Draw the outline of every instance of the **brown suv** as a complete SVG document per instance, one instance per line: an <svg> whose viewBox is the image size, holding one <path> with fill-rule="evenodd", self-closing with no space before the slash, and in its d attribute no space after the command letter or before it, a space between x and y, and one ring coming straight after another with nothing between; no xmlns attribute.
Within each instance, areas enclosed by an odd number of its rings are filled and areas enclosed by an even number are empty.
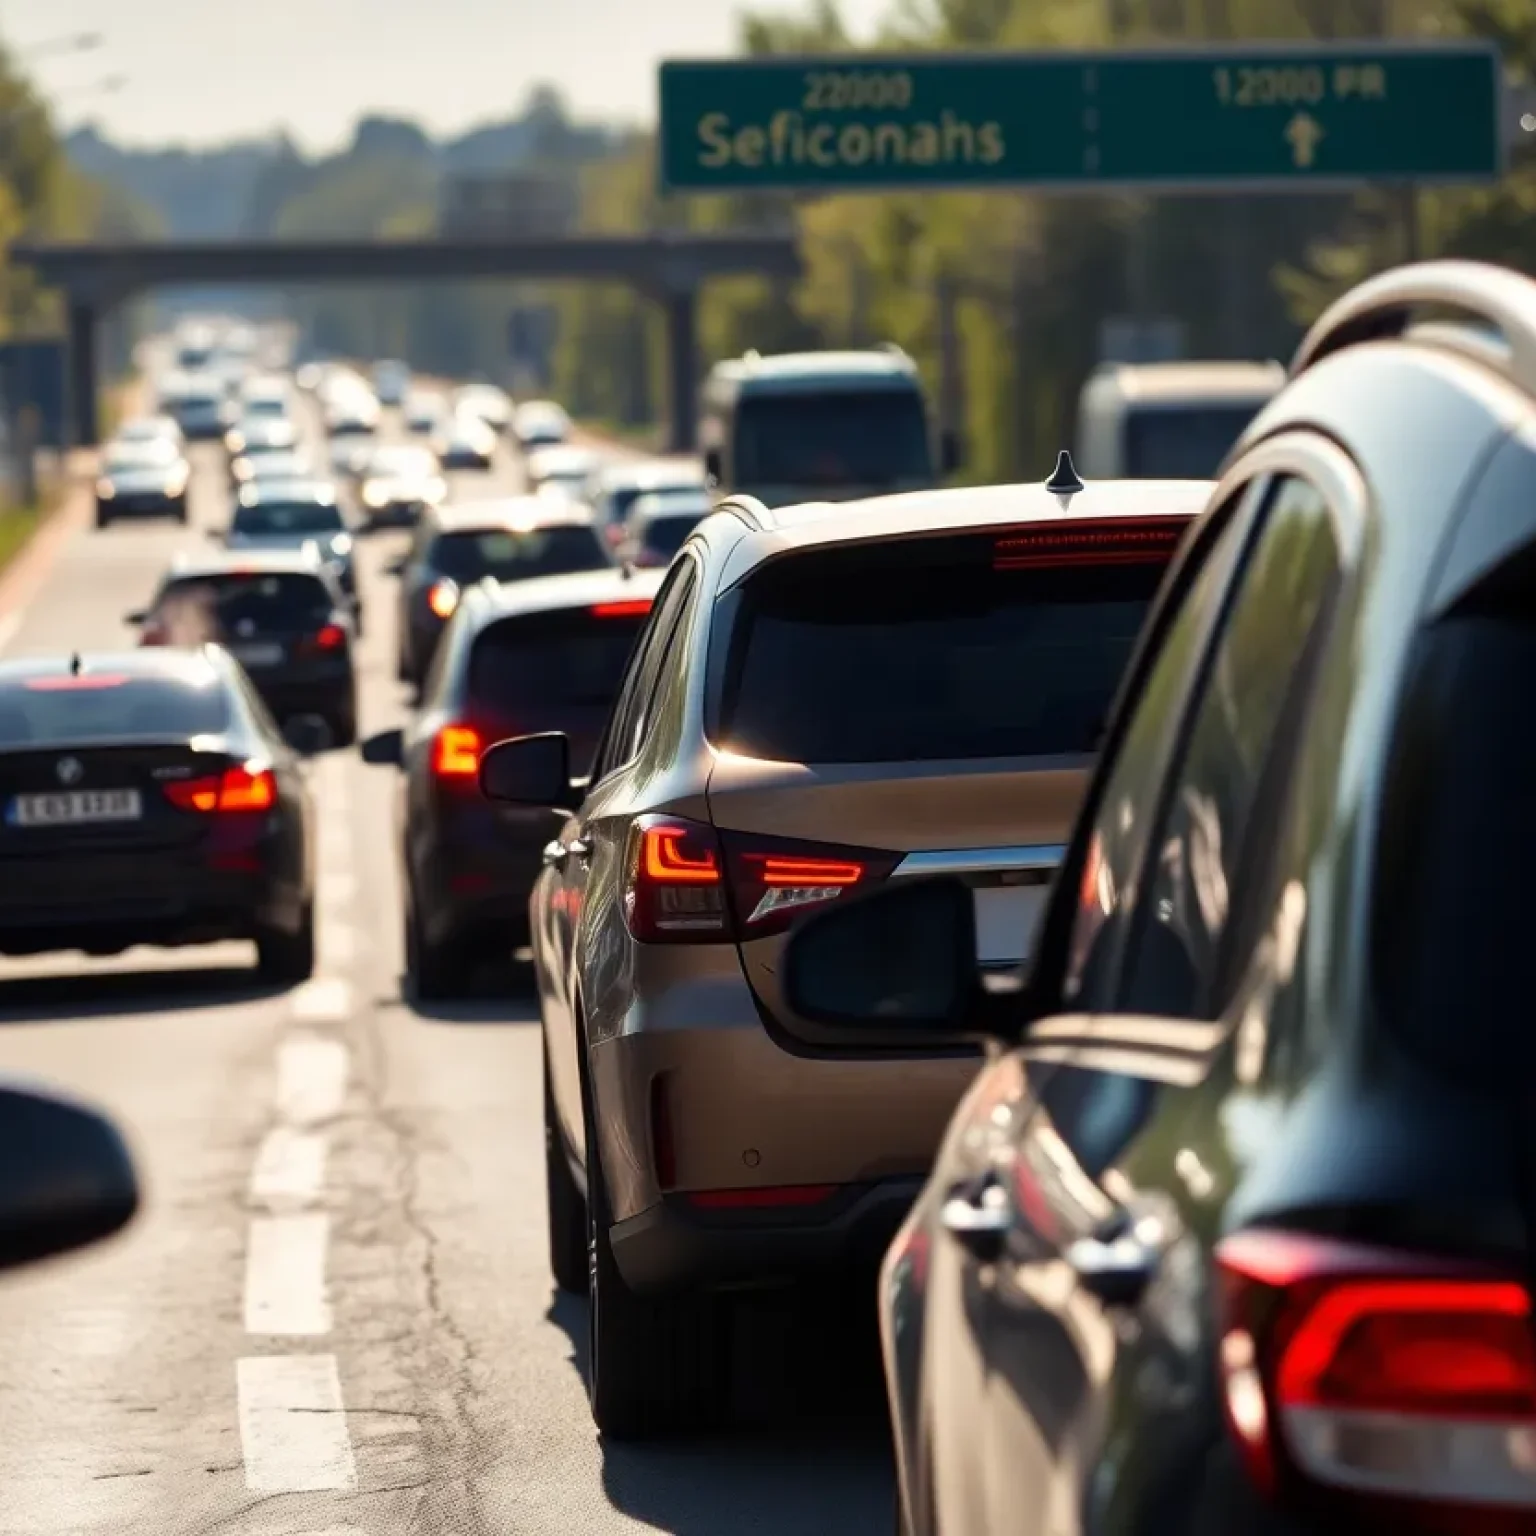
<svg viewBox="0 0 1536 1536"><path fill-rule="evenodd" d="M1166 562L1211 489L1206 482L1112 482L1082 488L1066 461L1049 484L926 492L853 503L769 509L747 497L730 498L695 531L671 566L632 658L589 778L575 779L567 741L551 734L498 743L481 758L481 788L493 798L564 811L529 913L544 1024L551 1258L559 1285L590 1290L590 1391L597 1425L610 1436L656 1433L710 1420L721 1411L729 1351L723 1345L730 1289L786 1282L824 1268L871 1271L921 1185L958 1097L976 1071L973 1051L938 1039L842 1033L794 1016L780 991L779 956L793 920L872 883L947 872L975 888L980 963L1013 968L1058 862L1123 667Z"/></svg>

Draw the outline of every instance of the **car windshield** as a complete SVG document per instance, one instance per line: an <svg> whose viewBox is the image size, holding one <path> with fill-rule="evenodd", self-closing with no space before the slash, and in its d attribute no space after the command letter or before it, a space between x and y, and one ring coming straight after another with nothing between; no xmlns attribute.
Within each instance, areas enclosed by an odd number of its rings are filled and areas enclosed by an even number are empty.
<svg viewBox="0 0 1536 1536"><path fill-rule="evenodd" d="M469 664L468 692L472 708L499 721L514 721L532 730L540 727L539 711L569 706L608 707L617 693L626 661L645 622L645 614L594 615L582 610L502 620L490 626L475 641Z"/></svg>
<svg viewBox="0 0 1536 1536"><path fill-rule="evenodd" d="M1130 478L1161 479L1213 479L1230 449L1265 403L1262 399L1229 404L1139 407L1127 412L1124 424L1124 474Z"/></svg>
<svg viewBox="0 0 1536 1536"><path fill-rule="evenodd" d="M994 535L816 551L771 562L748 584L732 635L718 720L721 744L749 756L812 763L852 763L1027 756L1078 756L1093 752L1161 571L1161 565L1104 564L1049 569L993 569Z"/></svg>
<svg viewBox="0 0 1536 1536"><path fill-rule="evenodd" d="M652 555L665 556L668 560L680 550L683 544L702 519L704 511L688 514L650 518L644 523L640 541L643 548Z"/></svg>
<svg viewBox="0 0 1536 1536"><path fill-rule="evenodd" d="M257 505L237 507L232 522L232 531L238 534L255 536L326 534L344 531L346 526L338 505L299 501L289 502L265 501Z"/></svg>
<svg viewBox="0 0 1536 1536"><path fill-rule="evenodd" d="M779 485L833 489L889 486L907 480L932 480L934 468L925 411L915 388L746 397L738 401L733 455L735 480L742 485Z"/></svg>
<svg viewBox="0 0 1536 1536"><path fill-rule="evenodd" d="M425 450L412 447L396 447L379 450L369 461L369 473L373 476L383 478L410 478L430 475L435 471L431 455Z"/></svg>
<svg viewBox="0 0 1536 1536"><path fill-rule="evenodd" d="M501 582L605 568L610 564L592 529L582 524L570 524L519 531L506 529L458 530L441 534L433 545L428 561L432 569L464 586L489 577Z"/></svg>
<svg viewBox="0 0 1536 1536"><path fill-rule="evenodd" d="M61 680L52 677L8 684L0 692L0 748L21 747L30 744L85 744L146 737L186 738L223 732L229 725L229 705L222 687L212 675L203 685L176 678L116 674L105 671L90 677L90 686L78 688L52 686Z"/></svg>
<svg viewBox="0 0 1536 1536"><path fill-rule="evenodd" d="M319 575L297 572L230 572L180 579L168 585L156 605L156 616L165 626L173 643L192 644L218 637L231 628L249 626L252 631L285 631L325 622L334 608L331 590Z"/></svg>

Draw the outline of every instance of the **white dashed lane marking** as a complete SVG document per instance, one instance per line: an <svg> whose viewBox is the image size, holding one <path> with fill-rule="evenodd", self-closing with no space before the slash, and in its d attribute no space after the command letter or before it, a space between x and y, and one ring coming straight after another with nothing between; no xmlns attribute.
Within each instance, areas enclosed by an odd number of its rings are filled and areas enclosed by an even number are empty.
<svg viewBox="0 0 1536 1536"><path fill-rule="evenodd" d="M259 1336L316 1337L330 1332L331 1314L326 1295L326 1257L330 1223L324 1212L254 1217L249 1230L244 1302L245 1331Z"/></svg>
<svg viewBox="0 0 1536 1536"><path fill-rule="evenodd" d="M272 1206L291 1204L306 1205L318 1200L323 1190L327 1151L326 1138L321 1134L283 1125L272 1130L261 1144L251 1178L251 1196L256 1203Z"/></svg>
<svg viewBox="0 0 1536 1536"><path fill-rule="evenodd" d="M256 1357L237 1360L238 1416L247 1486L251 1492L272 1494L356 1489L357 1474L346 1422L337 1362L333 1355Z"/></svg>
<svg viewBox="0 0 1536 1536"><path fill-rule="evenodd" d="M349 1016L352 1004L352 991L347 981L339 977L315 977L291 993L291 1005L293 1016L301 1021L318 1022L324 1021L341 1022Z"/></svg>
<svg viewBox="0 0 1536 1536"><path fill-rule="evenodd" d="M295 1033L282 1043L278 1057L277 1109L280 1119L292 1126L315 1125L334 1118L341 1110L345 1101L348 1079L348 1054L346 1046L340 1041L309 1033Z"/></svg>

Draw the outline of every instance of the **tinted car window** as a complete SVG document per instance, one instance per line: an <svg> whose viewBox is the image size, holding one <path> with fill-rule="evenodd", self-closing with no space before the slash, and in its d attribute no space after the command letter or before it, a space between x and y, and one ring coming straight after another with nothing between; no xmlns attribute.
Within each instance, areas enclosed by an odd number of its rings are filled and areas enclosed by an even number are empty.
<svg viewBox="0 0 1536 1536"><path fill-rule="evenodd" d="M593 616L583 610L502 620L488 627L476 639L471 652L467 686L471 707L508 720L567 705L611 706L622 680L625 666L644 623L645 615Z"/></svg>
<svg viewBox="0 0 1536 1536"><path fill-rule="evenodd" d="M734 474L739 483L817 486L879 486L905 479L927 479L933 471L926 418L919 394L905 389L752 397L741 400L736 408Z"/></svg>
<svg viewBox="0 0 1536 1536"><path fill-rule="evenodd" d="M250 535L309 534L331 533L344 530L345 524L339 508L334 505L299 502L264 502L255 506L241 506L236 509L232 522L233 532Z"/></svg>
<svg viewBox="0 0 1536 1536"><path fill-rule="evenodd" d="M443 533L433 544L428 563L437 572L465 586L488 577L501 582L605 568L610 564L591 528L583 525L565 525L522 531L503 529L462 530Z"/></svg>
<svg viewBox="0 0 1536 1536"><path fill-rule="evenodd" d="M249 574L223 573L169 583L156 606L159 618L171 629L173 642L198 643L200 625L212 624L213 630L248 622L259 628L283 629L325 621L334 607L332 591L320 577L300 572L271 572Z"/></svg>
<svg viewBox="0 0 1536 1536"><path fill-rule="evenodd" d="M1120 677L1163 569L1161 564L1022 570L992 568L993 535L821 552L772 562L747 585L731 639L719 715L720 739L733 750L762 758L817 763L840 763L1091 753L1096 746Z"/></svg>
<svg viewBox="0 0 1536 1536"><path fill-rule="evenodd" d="M701 515L691 514L685 516L650 519L644 526L641 538L642 547L648 552L669 559L677 553L701 520Z"/></svg>
<svg viewBox="0 0 1536 1536"><path fill-rule="evenodd" d="M223 732L229 725L229 705L221 686L211 678L204 687L169 678L129 676L113 682L111 673L91 678L92 687L60 688L56 677L35 680L32 686L11 683L0 690L0 747L15 747L33 743L85 743L144 736L186 737Z"/></svg>
<svg viewBox="0 0 1536 1536"><path fill-rule="evenodd" d="M1124 473L1132 478L1214 479L1225 456L1260 409L1259 401L1232 405L1142 407L1127 412L1124 422Z"/></svg>

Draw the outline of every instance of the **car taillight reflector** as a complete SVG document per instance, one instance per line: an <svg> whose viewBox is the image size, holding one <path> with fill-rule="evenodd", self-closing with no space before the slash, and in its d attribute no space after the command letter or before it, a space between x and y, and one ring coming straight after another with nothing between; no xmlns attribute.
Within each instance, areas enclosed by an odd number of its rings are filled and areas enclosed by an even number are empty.
<svg viewBox="0 0 1536 1536"><path fill-rule="evenodd" d="M651 599L636 599L607 602L594 605L590 611L593 617L630 617L643 616L649 613L653 605Z"/></svg>
<svg viewBox="0 0 1536 1536"><path fill-rule="evenodd" d="M249 812L268 810L276 803L276 782L271 770L247 765L226 769L222 774L166 783L163 789L167 799L180 808L204 813Z"/></svg>
<svg viewBox="0 0 1536 1536"><path fill-rule="evenodd" d="M1069 522L1045 522L1018 529L994 540L992 567L998 571L1079 566L1168 563L1192 519L1187 518L1132 518Z"/></svg>
<svg viewBox="0 0 1536 1536"><path fill-rule="evenodd" d="M1524 1283L1462 1264L1287 1232L1252 1230L1226 1237L1215 1249L1223 1306L1220 1366L1227 1419L1252 1474L1264 1490L1279 1495L1322 1488L1344 1498L1382 1500L1428 1512L1412 1529L1457 1532L1482 1529L1481 1516L1536 1509L1536 1344L1530 1295Z"/></svg>
<svg viewBox="0 0 1536 1536"><path fill-rule="evenodd" d="M432 764L432 772L439 777L452 778L477 778L482 745L480 734L474 727L465 725L447 725L440 729L434 741Z"/></svg>

